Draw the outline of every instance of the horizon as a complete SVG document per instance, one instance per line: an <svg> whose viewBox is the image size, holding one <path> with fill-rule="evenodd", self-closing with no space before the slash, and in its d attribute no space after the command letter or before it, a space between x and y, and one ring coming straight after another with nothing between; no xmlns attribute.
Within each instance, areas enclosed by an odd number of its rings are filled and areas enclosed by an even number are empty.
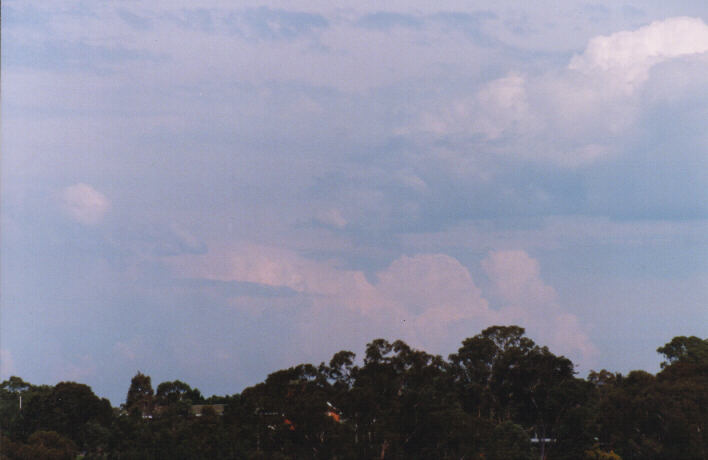
<svg viewBox="0 0 708 460"><path fill-rule="evenodd" d="M201 392L200 388L193 386L193 390L198 390L204 399L208 399L212 397L229 397L243 393L247 388L251 388L266 381L268 376L275 373L292 369L298 366L311 364L316 367L322 364L327 365L330 359L324 359L319 363L315 362L305 363L293 363L281 369L272 369L261 379L235 391L218 394L210 394ZM648 372L655 375L663 369L660 364L658 370L654 372L650 372L644 369L633 369L628 372L621 372L610 369L590 369L580 375L577 363L573 363L575 377L587 380L590 373L595 372L607 371L617 375L625 375L635 371ZM152 387L155 389L162 383L169 383L175 381L181 381L191 386L190 382L180 379L178 376L171 380L154 380L149 372L145 372L141 369L137 369L131 379L138 375L143 375L150 378ZM60 383L72 382L82 384L87 384L80 381L44 382L38 383L25 380L19 375L9 377L18 377L30 385L44 385L55 386ZM121 408L125 402L125 397L117 403L112 399L98 393L92 388L91 389L97 397L107 399L113 408ZM360 367L364 364L363 359L364 352L358 353L352 350L338 350L341 351L351 351L355 356L352 364ZM450 362L450 356L460 350L456 350L446 355L437 355L431 354L431 356L441 356L445 362ZM535 345L541 348L547 347L545 345L534 341ZM384 338L388 343L392 344L397 340ZM367 346L375 341L382 338L370 339ZM412 347L411 349L417 351L428 352L427 351ZM555 355L561 358L565 356L553 353L553 350L548 350ZM130 386L129 381L125 393L128 394ZM656 355L661 356L663 353L656 350ZM478 331L478 335L484 331ZM664 356L664 362L666 362L666 356ZM524 336L530 338L525 333ZM501 327L509 327L510 325Z"/></svg>

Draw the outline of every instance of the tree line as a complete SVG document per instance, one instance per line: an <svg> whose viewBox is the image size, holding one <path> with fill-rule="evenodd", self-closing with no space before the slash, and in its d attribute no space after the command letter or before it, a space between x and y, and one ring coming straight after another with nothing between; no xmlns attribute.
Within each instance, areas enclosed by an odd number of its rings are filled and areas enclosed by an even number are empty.
<svg viewBox="0 0 708 460"><path fill-rule="evenodd" d="M206 397L183 381L162 382L154 390L150 376L138 372L131 381L124 404L117 408L95 395L88 385L64 381L54 386L33 385L13 376L0 384L0 459L218 459L481 459L489 460L564 459L635 459L708 459L708 339L680 336L656 350L664 357L661 371L655 375L639 370L624 374L604 370L590 372L587 378L577 378L572 361L534 343L519 326L493 326L463 341L458 351L445 358L412 348L402 341L377 339L368 344L361 362L351 351L338 351L327 364L303 364L272 373L264 381L233 395Z"/></svg>

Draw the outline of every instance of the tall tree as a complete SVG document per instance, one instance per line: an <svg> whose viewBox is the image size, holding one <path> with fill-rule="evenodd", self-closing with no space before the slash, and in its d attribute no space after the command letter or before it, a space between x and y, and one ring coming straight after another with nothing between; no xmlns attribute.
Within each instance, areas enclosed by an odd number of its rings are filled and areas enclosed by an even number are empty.
<svg viewBox="0 0 708 460"><path fill-rule="evenodd" d="M144 415L150 415L152 412L154 391L151 382L151 378L139 371L132 379L126 398L125 407L130 413Z"/></svg>
<svg viewBox="0 0 708 460"><path fill-rule="evenodd" d="M188 384L179 380L168 382L162 382L157 386L156 395L157 403L165 405L173 404L178 402L185 401L196 404L204 400L204 399L199 389L190 387Z"/></svg>
<svg viewBox="0 0 708 460"><path fill-rule="evenodd" d="M701 339L695 336L685 337L687 336L678 336L673 338L670 342L657 349L657 353L663 354L666 360L660 365L664 368L672 364L680 362L697 364L708 361L708 339Z"/></svg>

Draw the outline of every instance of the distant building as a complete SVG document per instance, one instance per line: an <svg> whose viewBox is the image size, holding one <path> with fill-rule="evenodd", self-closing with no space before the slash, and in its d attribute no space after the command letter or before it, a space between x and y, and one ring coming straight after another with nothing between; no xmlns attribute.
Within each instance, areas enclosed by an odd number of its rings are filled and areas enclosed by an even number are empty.
<svg viewBox="0 0 708 460"><path fill-rule="evenodd" d="M216 415L223 416L224 412L225 406L224 404L202 404L198 405L191 405L191 415L198 417L201 417L202 415L211 411Z"/></svg>

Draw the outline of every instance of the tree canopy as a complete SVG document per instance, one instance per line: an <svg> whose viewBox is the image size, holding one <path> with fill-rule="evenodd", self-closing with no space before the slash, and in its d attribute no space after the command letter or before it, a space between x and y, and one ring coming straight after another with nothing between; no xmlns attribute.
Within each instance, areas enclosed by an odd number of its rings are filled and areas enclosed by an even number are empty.
<svg viewBox="0 0 708 460"><path fill-rule="evenodd" d="M360 362L352 351L336 352L328 363L302 364L273 372L262 382L233 395L204 398L200 390L180 380L162 382L153 390L151 377L139 371L132 379L122 408L112 408L85 384L63 381L54 386L34 385L14 376L0 384L0 459L59 458L171 458L209 459L213 458L432 459L631 459L700 460L707 456L708 359L706 340L695 337L676 337L657 350L665 360L658 375L639 370L624 375L605 370L593 371L584 379L575 375L573 362L532 341L519 326L493 326L467 339L447 359L411 347L403 341L374 340L369 343Z"/></svg>

